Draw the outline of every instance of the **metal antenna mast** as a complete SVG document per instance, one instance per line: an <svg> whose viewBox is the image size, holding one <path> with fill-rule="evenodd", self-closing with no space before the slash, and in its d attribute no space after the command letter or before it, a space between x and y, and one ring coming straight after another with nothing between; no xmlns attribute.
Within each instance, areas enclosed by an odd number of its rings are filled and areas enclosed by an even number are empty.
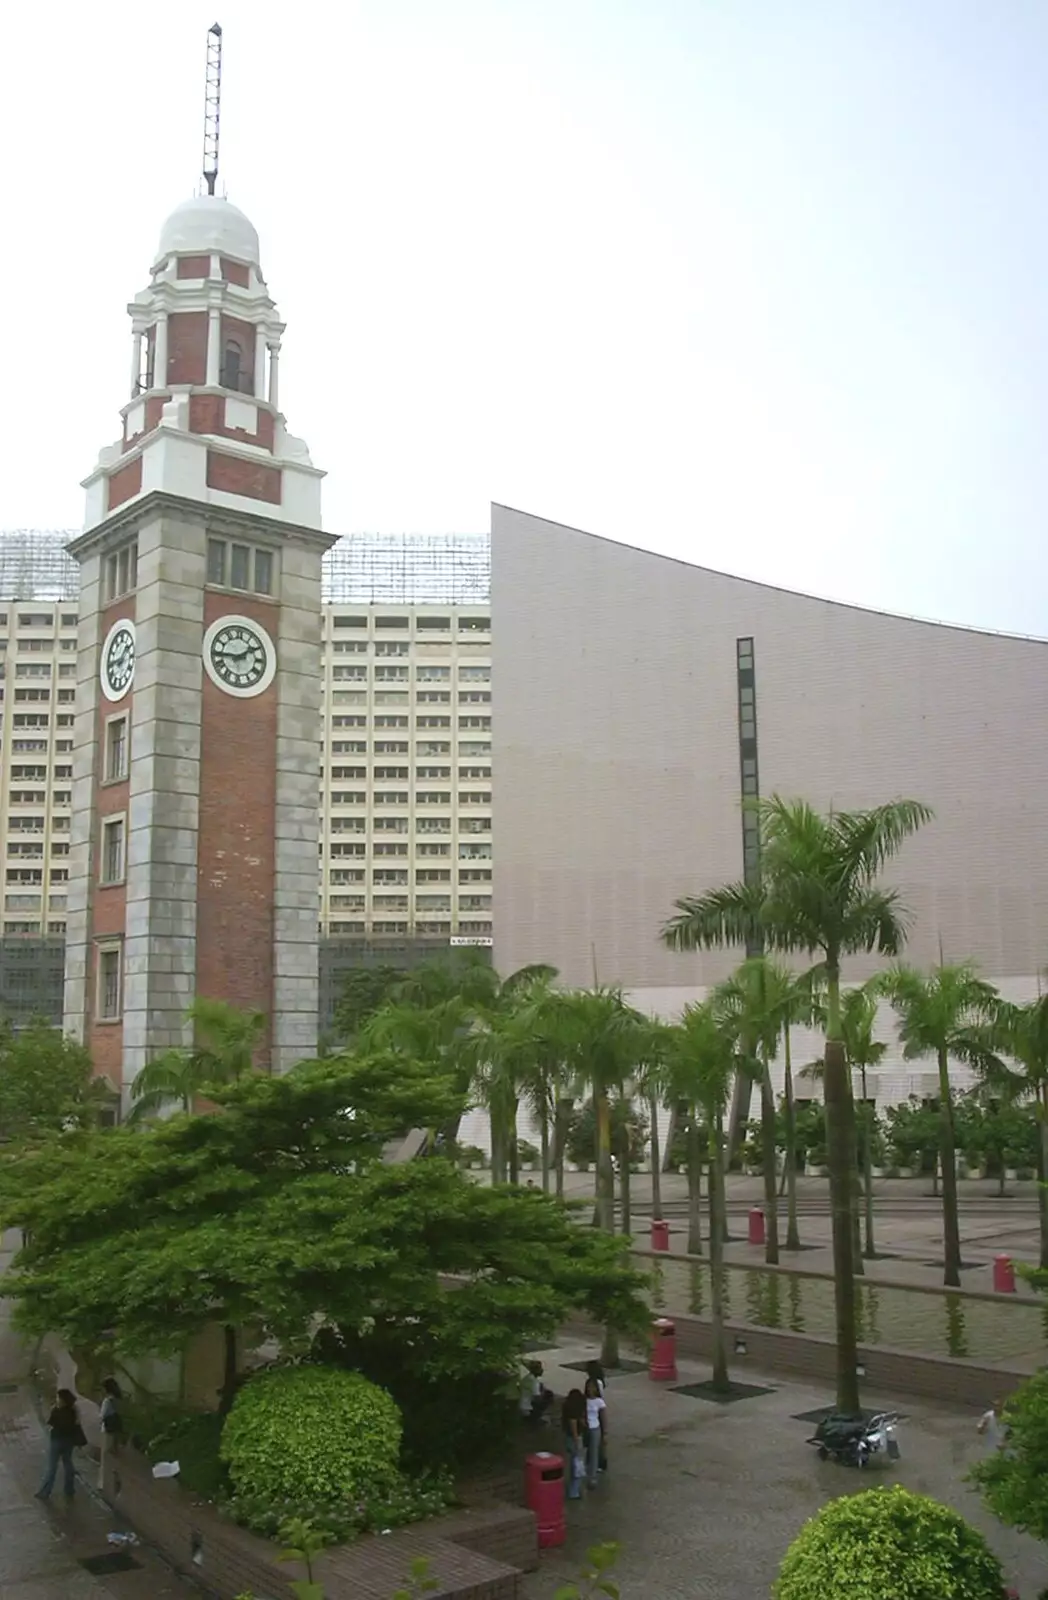
<svg viewBox="0 0 1048 1600"><path fill-rule="evenodd" d="M207 32L207 52L203 160L203 175L209 195L214 195L218 171L219 148L222 47L222 28L216 21Z"/></svg>

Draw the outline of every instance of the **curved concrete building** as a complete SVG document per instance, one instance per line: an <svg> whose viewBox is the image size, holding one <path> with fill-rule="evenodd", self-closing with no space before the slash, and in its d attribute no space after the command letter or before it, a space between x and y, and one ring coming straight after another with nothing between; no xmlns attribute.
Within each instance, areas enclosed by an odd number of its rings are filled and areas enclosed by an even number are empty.
<svg viewBox="0 0 1048 1600"><path fill-rule="evenodd" d="M682 955L667 950L657 937L677 897L744 876L747 858L741 797L744 791L805 798L818 808L862 808L904 795L933 806L936 819L909 842L889 873L914 915L906 958L918 965L969 958L1011 998L1033 996L1048 957L1048 643L896 617L774 589L602 539L497 505L492 510L493 805L497 861L494 892L495 960L504 973L532 960L551 962L569 984L622 983L642 1007L668 1016L738 964L740 951ZM932 1092L934 1062L917 1069L891 1053L880 1076L878 1099ZM873 965L856 961L845 975L860 981Z"/></svg>

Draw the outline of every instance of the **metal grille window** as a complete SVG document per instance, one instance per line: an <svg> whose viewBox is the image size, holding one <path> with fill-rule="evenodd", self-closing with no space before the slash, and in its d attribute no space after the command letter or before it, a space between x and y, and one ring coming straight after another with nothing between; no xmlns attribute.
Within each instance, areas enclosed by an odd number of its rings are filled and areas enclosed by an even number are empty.
<svg viewBox="0 0 1048 1600"><path fill-rule="evenodd" d="M125 873L125 823L123 817L104 819L102 826L102 845L101 880L103 884L115 884L123 881Z"/></svg>
<svg viewBox="0 0 1048 1600"><path fill-rule="evenodd" d="M118 1021L122 1012L122 947L118 944L99 947L98 957L98 980L97 1013L100 1021Z"/></svg>

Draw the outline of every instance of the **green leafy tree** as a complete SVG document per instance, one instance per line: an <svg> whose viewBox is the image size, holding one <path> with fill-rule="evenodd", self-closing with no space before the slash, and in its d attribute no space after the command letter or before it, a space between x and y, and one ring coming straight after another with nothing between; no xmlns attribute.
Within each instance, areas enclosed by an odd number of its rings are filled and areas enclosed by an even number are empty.
<svg viewBox="0 0 1048 1600"><path fill-rule="evenodd" d="M664 929L664 941L677 950L755 945L771 952L804 952L810 958L821 954L827 994L824 1094L826 1107L835 1282L838 1410L858 1415L854 1215L855 1119L841 1023L841 964L849 955L872 952L897 957L905 940L907 915L897 891L880 887L878 880L885 865L932 815L927 807L913 800L900 800L865 811L817 813L808 803L773 797L756 803L760 832L760 881L738 882L676 901L676 913Z"/></svg>
<svg viewBox="0 0 1048 1600"><path fill-rule="evenodd" d="M273 1338L291 1351L308 1348L320 1322L357 1327L371 1319L407 1350L422 1335L429 1341L420 1362L434 1384L469 1361L487 1370L512 1372L521 1343L551 1339L572 1307L632 1332L648 1326L640 1278L629 1266L626 1242L578 1227L567 1210L533 1190L479 1187L443 1159L393 1165L381 1159L386 1142L413 1126L440 1125L456 1104L455 1088L429 1065L391 1052L304 1063L283 1078L256 1075L213 1093L219 1109L209 1117L171 1119L141 1132L120 1129L13 1154L0 1163L0 1222L23 1229L27 1238L5 1283L20 1327L28 1333L54 1332L72 1349L114 1358L180 1354L190 1338L216 1322L227 1330L224 1406L236 1395L242 1330Z"/></svg>
<svg viewBox="0 0 1048 1600"><path fill-rule="evenodd" d="M994 1450L974 1466L970 1475L990 1509L1005 1524L1029 1533L1041 1541L1048 1541L1048 1369L1042 1369L1020 1385L1010 1397L1000 1419L1007 1431L1007 1448ZM1038 1288L1048 1289L1048 1273L1038 1271L1030 1275Z"/></svg>
<svg viewBox="0 0 1048 1600"><path fill-rule="evenodd" d="M545 1084L546 1076L555 1065L555 1052L536 1023L542 1017L541 1007L557 974L552 967L533 964L495 982L486 1000L475 1005L471 1027L459 1046L462 1060L470 1066L471 1088L489 1112L493 1182L519 1182L519 1156L517 1124L521 1098L530 1085ZM543 1092L537 1096L539 1113L545 1115L546 1096ZM548 1127L543 1120L544 1148L548 1151Z"/></svg>
<svg viewBox="0 0 1048 1600"><path fill-rule="evenodd" d="M978 978L969 964L942 964L926 975L903 965L884 975L879 984L895 1009L905 1059L935 1058L938 1067L939 1159L941 1173L944 1240L944 1284L959 1288L961 1263L953 1094L950 1078L950 1059L962 1061L983 1073L997 1069L991 1026L999 1005L999 996L993 986Z"/></svg>
<svg viewBox="0 0 1048 1600"><path fill-rule="evenodd" d="M18 1030L0 1021L0 1140L16 1142L39 1139L71 1127L90 1127L113 1098L103 1081L93 1078L90 1054L74 1040L40 1020Z"/></svg>
<svg viewBox="0 0 1048 1600"><path fill-rule="evenodd" d="M951 1508L897 1485L842 1496L827 1503L801 1530L784 1557L773 1593L775 1600L901 1600L1002 1600L1003 1590L1002 1568L983 1537Z"/></svg>
<svg viewBox="0 0 1048 1600"><path fill-rule="evenodd" d="M666 1097L686 1107L689 1127L688 1193L697 1182L698 1129L703 1125L706 1131L710 1202L711 1324L713 1349L712 1380L715 1389L730 1389L723 1309L723 1219L718 1213L724 1189L721 1182L724 1160L724 1115L731 1093L736 1064L734 1032L713 1002L688 1006L675 1029L667 1064Z"/></svg>
<svg viewBox="0 0 1048 1600"><path fill-rule="evenodd" d="M189 1113L208 1089L236 1082L253 1070L255 1056L265 1032L266 1020L260 1012L243 1012L225 1002L198 998L187 1011L187 1019L192 1025L195 1042L191 1050L168 1049L143 1067L132 1085L132 1103L127 1120L132 1124L149 1120L172 1108Z"/></svg>
<svg viewBox="0 0 1048 1600"><path fill-rule="evenodd" d="M334 1030L337 1038L347 1045L352 1045L357 1039L364 1025L379 1011L395 997L405 978L404 970L389 964L378 964L373 966L364 965L351 968L344 977L340 995L334 1010Z"/></svg>

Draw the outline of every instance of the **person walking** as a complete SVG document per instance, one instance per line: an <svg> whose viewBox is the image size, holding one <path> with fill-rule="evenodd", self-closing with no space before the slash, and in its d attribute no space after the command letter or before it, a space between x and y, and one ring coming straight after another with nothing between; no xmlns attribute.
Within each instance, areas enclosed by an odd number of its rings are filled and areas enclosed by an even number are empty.
<svg viewBox="0 0 1048 1600"><path fill-rule="evenodd" d="M44 1477L35 1497L43 1501L48 1500L53 1490L60 1464L63 1470L64 1492L66 1499L73 1499L75 1483L73 1456L74 1449L85 1446L87 1441L81 1424L74 1394L69 1389L60 1388L57 1392L55 1405L48 1416L49 1444L48 1460Z"/></svg>
<svg viewBox="0 0 1048 1600"><path fill-rule="evenodd" d="M99 1488L103 1488L106 1464L109 1456L118 1454L123 1431L123 1419L120 1409L120 1403L123 1399L122 1392L115 1378L109 1377L103 1383L103 1398L100 1409L101 1439L99 1474Z"/></svg>
<svg viewBox="0 0 1048 1600"><path fill-rule="evenodd" d="M565 1443L565 1454L567 1470L567 1498L577 1500L581 1498L582 1482L586 1469L586 1428L587 1406L583 1392L577 1388L569 1391L562 1405L561 1420Z"/></svg>
<svg viewBox="0 0 1048 1600"><path fill-rule="evenodd" d="M584 1395L586 1410L586 1457L588 1486L592 1489L597 1487L602 1460L607 1467L607 1406L602 1394L600 1380L590 1376L586 1381Z"/></svg>

